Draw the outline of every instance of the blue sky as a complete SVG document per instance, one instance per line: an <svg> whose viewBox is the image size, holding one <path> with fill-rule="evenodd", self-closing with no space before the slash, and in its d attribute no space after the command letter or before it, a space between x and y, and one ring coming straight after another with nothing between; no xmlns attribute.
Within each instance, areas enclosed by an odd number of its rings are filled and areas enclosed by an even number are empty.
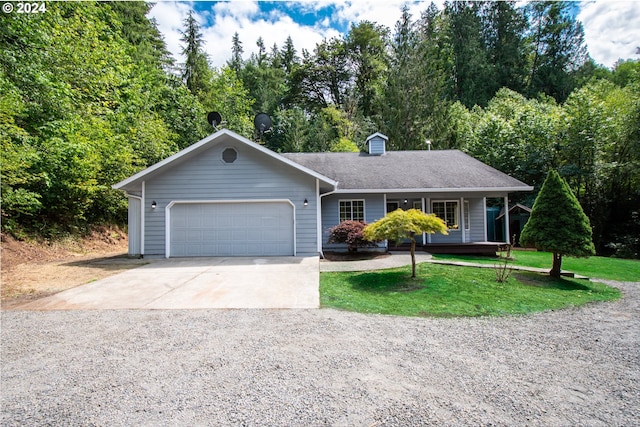
<svg viewBox="0 0 640 427"><path fill-rule="evenodd" d="M205 48L214 67L224 65L231 55L231 40L234 33L238 32L243 45L245 59L257 49L255 42L262 37L268 50L276 43L281 48L288 35L292 37L298 53L304 48L310 51L323 39L345 34L352 23L368 20L386 26L392 30L401 13L404 3L408 4L415 19L432 1L372 0L319 0L273 1L232 0L225 2L195 1L186 2L158 1L149 14L155 19L169 49L180 62L180 29L189 10L193 9L202 28L205 41ZM640 58L636 51L640 43L640 1L595 0L591 1L575 2L575 11L579 20L583 23L587 45L591 56L599 63L611 68L617 59ZM443 1L434 2L441 6Z"/></svg>

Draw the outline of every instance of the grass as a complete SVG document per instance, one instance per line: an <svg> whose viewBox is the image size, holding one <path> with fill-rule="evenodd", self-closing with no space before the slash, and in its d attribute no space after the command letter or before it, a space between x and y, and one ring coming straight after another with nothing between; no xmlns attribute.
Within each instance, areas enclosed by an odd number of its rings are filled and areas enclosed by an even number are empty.
<svg viewBox="0 0 640 427"><path fill-rule="evenodd" d="M581 258L563 257L562 264L562 269L592 278L598 278L611 280L636 282L640 280L640 260L634 260L593 256L588 258ZM515 259L513 265L525 266L551 269L552 263L552 254L547 252L525 251L517 251L512 251L512 255ZM488 257L456 255L433 255L434 260L443 260L464 261L477 263L494 264L497 259Z"/></svg>
<svg viewBox="0 0 640 427"><path fill-rule="evenodd" d="M521 314L582 305L589 302L614 300L620 297L620 292L616 289L603 284L576 279L553 279L546 275L531 273L515 273L507 283L496 283L494 270L423 263L418 265L417 278L410 279L410 267L364 272L322 273L320 283L321 306L360 312L412 316L439 317L501 315Z"/></svg>

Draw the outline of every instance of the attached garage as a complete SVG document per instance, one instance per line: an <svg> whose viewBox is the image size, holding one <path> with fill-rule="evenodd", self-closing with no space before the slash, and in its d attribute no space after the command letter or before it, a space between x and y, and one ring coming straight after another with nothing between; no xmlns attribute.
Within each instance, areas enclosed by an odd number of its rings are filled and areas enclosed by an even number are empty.
<svg viewBox="0 0 640 427"><path fill-rule="evenodd" d="M200 141L114 185L113 188L125 191L129 200L129 255L144 257L193 257L238 256L242 257L293 256L299 257L316 256L322 251L322 235L320 217L320 194L336 190L337 182L301 165L227 129L222 129Z"/></svg>
<svg viewBox="0 0 640 427"><path fill-rule="evenodd" d="M217 256L295 256L295 220L294 206L289 200L234 201L179 201L170 203L167 207L167 237L168 257Z"/></svg>

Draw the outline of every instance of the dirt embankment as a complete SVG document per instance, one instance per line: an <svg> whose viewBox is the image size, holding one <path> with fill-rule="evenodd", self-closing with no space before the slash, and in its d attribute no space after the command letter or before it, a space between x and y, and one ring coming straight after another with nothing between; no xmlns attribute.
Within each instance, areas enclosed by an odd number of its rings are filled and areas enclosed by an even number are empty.
<svg viewBox="0 0 640 427"><path fill-rule="evenodd" d="M112 227L99 227L85 237L52 241L19 241L8 235L2 234L0 247L1 279L1 292L2 308L9 308L27 301L45 296L97 280L141 264L142 260L127 259L127 237L125 232L120 229Z"/></svg>

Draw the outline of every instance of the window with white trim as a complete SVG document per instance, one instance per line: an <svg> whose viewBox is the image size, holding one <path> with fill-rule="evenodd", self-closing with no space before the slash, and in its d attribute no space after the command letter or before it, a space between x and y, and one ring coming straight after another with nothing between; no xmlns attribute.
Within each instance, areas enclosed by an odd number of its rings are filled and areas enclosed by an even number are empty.
<svg viewBox="0 0 640 427"><path fill-rule="evenodd" d="M470 230L470 205L468 200L464 200L464 206L463 204L464 210L464 218L465 230Z"/></svg>
<svg viewBox="0 0 640 427"><path fill-rule="evenodd" d="M456 201L432 201L432 212L437 216L445 221L445 222L449 230L459 230L459 203L456 199Z"/></svg>
<svg viewBox="0 0 640 427"><path fill-rule="evenodd" d="M365 221L364 208L364 200L339 200L339 218L340 222L348 220L360 221L363 222Z"/></svg>

